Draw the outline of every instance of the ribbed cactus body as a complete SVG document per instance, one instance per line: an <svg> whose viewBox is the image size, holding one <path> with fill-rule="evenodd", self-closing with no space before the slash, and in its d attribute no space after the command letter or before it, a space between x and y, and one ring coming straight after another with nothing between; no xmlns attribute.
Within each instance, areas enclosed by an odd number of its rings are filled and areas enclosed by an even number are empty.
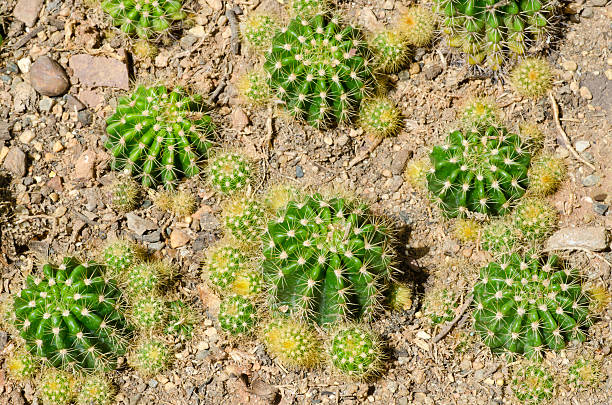
<svg viewBox="0 0 612 405"><path fill-rule="evenodd" d="M360 102L370 89L373 79L370 63L371 55L364 40L356 28L343 25L337 17L330 17L325 14L319 14L312 17L306 17L299 15L284 29L273 38L271 51L267 54L264 69L268 72L270 85L277 99L282 102L290 113L297 118L306 120L309 124L318 127L345 121L357 111Z"/></svg>
<svg viewBox="0 0 612 405"><path fill-rule="evenodd" d="M354 379L367 379L377 374L382 367L383 361L383 355L379 339L373 332L356 325L342 328L334 334L331 340L331 344L328 350L333 366L340 372Z"/></svg>
<svg viewBox="0 0 612 405"><path fill-rule="evenodd" d="M513 1L489 0L436 0L436 9L441 18L441 30L449 36L449 43L453 46L460 47L466 55L469 64L485 64L493 69L499 69L508 56L518 57L524 55L532 41L544 39L547 31L550 27L553 15L559 3L555 0L527 0Z"/></svg>
<svg viewBox="0 0 612 405"><path fill-rule="evenodd" d="M263 207L257 200L247 197L241 197L228 202L223 211L224 224L232 237L238 242L248 244L253 244L260 240L262 230L265 217L265 213Z"/></svg>
<svg viewBox="0 0 612 405"><path fill-rule="evenodd" d="M46 359L51 365L64 368L92 370L97 369L111 369L115 367L117 357L125 353L125 340L128 330L123 313L121 292L114 281L105 279L102 267L91 263L81 263L73 258L65 258L59 268L50 264L43 265L43 274L40 278L31 276L27 277L26 288L13 298L17 327L25 340L27 349L33 354Z"/></svg>
<svg viewBox="0 0 612 405"><path fill-rule="evenodd" d="M252 164L246 157L239 153L233 152L224 152L216 155L210 162L208 169L211 183L214 188L224 194L230 194L235 192L244 190L251 183L253 172Z"/></svg>
<svg viewBox="0 0 612 405"><path fill-rule="evenodd" d="M493 215L502 215L510 211L512 202L523 195L528 183L527 172L530 161L530 153L523 145L519 136L508 132L503 128L491 126L470 131L453 131L443 146L435 146L430 155L433 169L427 176L428 187L437 200L444 214L449 217L464 216L471 212Z"/></svg>
<svg viewBox="0 0 612 405"><path fill-rule="evenodd" d="M186 17L186 13L182 9L182 0L104 0L101 4L101 8L111 16L113 25L119 27L122 32L131 35L136 35L143 39L148 39L166 32L170 29L174 21L182 20Z"/></svg>
<svg viewBox="0 0 612 405"><path fill-rule="evenodd" d="M534 256L524 257L516 253L511 255L503 256L500 261L491 263L481 270L480 278L474 288L474 325L486 345L496 352L507 352L523 354L536 358L541 357L543 349L559 350L564 348L569 340L576 339L582 341L586 338L583 329L588 323L588 298L583 292L577 272L568 268L561 270L558 257L552 256L545 260Z"/></svg>
<svg viewBox="0 0 612 405"><path fill-rule="evenodd" d="M160 183L170 190L181 176L190 177L200 173L199 163L207 154L210 144L207 138L215 129L209 116L202 115L192 121L191 116L200 114L202 107L202 97L196 95L190 96L181 87L170 91L164 86L149 87L139 86L131 96L119 98L116 111L107 121L107 131L109 137L105 144L112 157L111 167L114 171L120 169L140 178L143 186L151 187Z"/></svg>
<svg viewBox="0 0 612 405"><path fill-rule="evenodd" d="M279 217L269 222L263 241L265 259L263 263L264 276L271 295L273 307L288 306L290 312L303 319L309 319L320 324L346 319L369 318L380 304L383 292L391 276L393 256L391 251L389 231L386 226L373 220L366 205L338 197L327 199L317 193L289 203L285 209L280 211Z"/></svg>
<svg viewBox="0 0 612 405"><path fill-rule="evenodd" d="M232 295L225 298L220 304L219 315L218 319L222 329L233 335L241 335L251 333L254 326L257 320L256 313L256 306L248 299L239 295Z"/></svg>

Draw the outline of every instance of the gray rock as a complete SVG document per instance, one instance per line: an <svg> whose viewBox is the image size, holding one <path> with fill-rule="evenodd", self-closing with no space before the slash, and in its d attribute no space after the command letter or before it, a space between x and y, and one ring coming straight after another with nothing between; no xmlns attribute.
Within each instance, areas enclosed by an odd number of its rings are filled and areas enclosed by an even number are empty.
<svg viewBox="0 0 612 405"><path fill-rule="evenodd" d="M39 102L39 110L42 112L50 112L55 102L54 100L50 98L45 96Z"/></svg>
<svg viewBox="0 0 612 405"><path fill-rule="evenodd" d="M607 204L602 203L598 202L594 202L593 204L593 208L594 212L600 215L605 215L609 208L609 205Z"/></svg>
<svg viewBox="0 0 612 405"><path fill-rule="evenodd" d="M35 108L35 104L37 96L35 91L30 84L22 81L16 84L12 90L13 96L13 107L16 113L21 113L31 109Z"/></svg>
<svg viewBox="0 0 612 405"><path fill-rule="evenodd" d="M156 230L152 232L146 232L142 237L143 242L152 243L159 242L161 239L161 232L157 230Z"/></svg>
<svg viewBox="0 0 612 405"><path fill-rule="evenodd" d="M585 7L582 12L581 15L582 17L587 18L592 18L594 13L593 12L593 8L591 7Z"/></svg>
<svg viewBox="0 0 612 405"><path fill-rule="evenodd" d="M396 152L391 163L391 167L390 168L391 172L395 175L401 175L403 172L407 161L412 155L412 151L407 149L403 149L397 152Z"/></svg>
<svg viewBox="0 0 612 405"><path fill-rule="evenodd" d="M29 27L33 27L37 20L40 12L42 8L44 0L19 0L13 11L14 17L24 23Z"/></svg>
<svg viewBox="0 0 612 405"><path fill-rule="evenodd" d="M69 63L70 68L74 70L74 77L78 78L81 84L90 87L96 87L98 86L120 88L125 90L129 90L129 80L127 66L122 62L116 59L104 57L96 57L85 54L71 56Z"/></svg>
<svg viewBox="0 0 612 405"><path fill-rule="evenodd" d="M126 216L128 229L136 233L137 235L142 236L146 231L155 230L157 229L157 224L149 219L145 219L139 216L134 213L130 212L125 215Z"/></svg>
<svg viewBox="0 0 612 405"><path fill-rule="evenodd" d="M32 85L36 91L43 95L52 97L64 94L70 86L70 81L66 72L62 66L54 60L46 56L41 56L33 64L30 71L30 80Z"/></svg>
<svg viewBox="0 0 612 405"><path fill-rule="evenodd" d="M554 233L548 240L545 247L550 250L561 250L570 248L582 248L594 251L601 251L607 248L608 244L608 231L602 226L590 226L586 227L574 227L561 229Z"/></svg>
<svg viewBox="0 0 612 405"><path fill-rule="evenodd" d="M590 142L585 140L580 140L575 143L575 147L576 151L580 153L585 151L586 149L590 147Z"/></svg>
<svg viewBox="0 0 612 405"><path fill-rule="evenodd" d="M302 167L299 165L297 165L296 168L296 178L301 178L305 175L304 174Z"/></svg>
<svg viewBox="0 0 612 405"><path fill-rule="evenodd" d="M432 80L434 79L442 73L443 69L438 65L434 65L432 66L428 66L423 69L423 73L426 79L428 80Z"/></svg>
<svg viewBox="0 0 612 405"><path fill-rule="evenodd" d="M165 245L166 244L162 241L154 243L149 243L148 246L151 250L158 251L162 249Z"/></svg>
<svg viewBox="0 0 612 405"><path fill-rule="evenodd" d="M584 187L590 187L595 185L599 182L600 178L599 176L595 174L592 174L582 179L582 183Z"/></svg>
<svg viewBox="0 0 612 405"><path fill-rule="evenodd" d="M8 140L11 138L11 134L12 126L9 122L4 121L0 121L0 140Z"/></svg>
<svg viewBox="0 0 612 405"><path fill-rule="evenodd" d="M93 120L93 116L92 113L88 110L82 110L77 113L77 118L80 123L84 126L90 126Z"/></svg>
<svg viewBox="0 0 612 405"><path fill-rule="evenodd" d="M608 0L591 0L590 2L593 6L598 7L604 7L606 4Z"/></svg>
<svg viewBox="0 0 612 405"><path fill-rule="evenodd" d="M388 188L390 192L395 192L399 190L402 185L404 181L403 177L399 175L394 175L391 179L387 180L386 185Z"/></svg>
<svg viewBox="0 0 612 405"><path fill-rule="evenodd" d="M12 147L9 151L5 158L3 165L4 168L18 177L23 177L26 173L26 155L21 149L17 147Z"/></svg>

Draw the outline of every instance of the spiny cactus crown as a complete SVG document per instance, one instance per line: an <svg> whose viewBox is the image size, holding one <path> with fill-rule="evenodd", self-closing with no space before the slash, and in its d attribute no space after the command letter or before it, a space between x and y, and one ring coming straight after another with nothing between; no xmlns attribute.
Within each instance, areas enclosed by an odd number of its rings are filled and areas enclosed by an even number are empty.
<svg viewBox="0 0 612 405"><path fill-rule="evenodd" d="M242 75L238 81L237 86L238 91L244 102L255 105L261 105L267 103L270 97L270 88L265 74L258 70L253 70Z"/></svg>
<svg viewBox="0 0 612 405"><path fill-rule="evenodd" d="M239 153L233 152L224 152L218 154L211 159L208 170L212 186L218 191L224 194L229 194L246 189L251 183L253 172L252 164L246 157Z"/></svg>
<svg viewBox="0 0 612 405"><path fill-rule="evenodd" d="M99 370L113 369L116 365L117 357L125 353L126 336L129 333L124 316L122 295L114 280L105 279L103 267L90 262L82 263L71 257L66 257L58 268L50 264L44 264L41 277L28 276L25 289L14 297L14 308L16 316L16 324L29 352L45 360L54 366L69 369Z"/></svg>
<svg viewBox="0 0 612 405"><path fill-rule="evenodd" d="M484 226L481 241L481 249L494 253L508 253L514 251L517 241L517 231L510 222L501 220L495 220Z"/></svg>
<svg viewBox="0 0 612 405"><path fill-rule="evenodd" d="M432 40L434 36L436 28L436 18L428 8L420 6L414 6L409 8L401 14L398 23L398 27L399 31L404 37L409 44L420 47L428 45Z"/></svg>
<svg viewBox="0 0 612 405"><path fill-rule="evenodd" d="M142 259L143 253L142 249L136 244L126 240L117 240L108 243L102 253L103 259L105 264L112 274L116 276L120 275L140 260Z"/></svg>
<svg viewBox="0 0 612 405"><path fill-rule="evenodd" d="M70 374L57 370L49 369L43 376L39 387L40 395L43 405L67 405L71 403L73 395L72 384L72 378Z"/></svg>
<svg viewBox="0 0 612 405"><path fill-rule="evenodd" d="M174 336L181 340L187 340L191 338L195 324L195 315L191 307L180 299L167 303L167 313L168 315L167 324L164 331L166 334Z"/></svg>
<svg viewBox="0 0 612 405"><path fill-rule="evenodd" d="M150 263L142 262L144 263L139 263L129 268L126 277L126 289L132 296L141 296L148 295L157 290L160 285L162 276L159 272L158 268L154 263Z"/></svg>
<svg viewBox="0 0 612 405"><path fill-rule="evenodd" d="M464 218L455 220L453 232L456 238L463 242L467 242L476 241L479 237L481 230L481 225L477 221L470 219L462 219Z"/></svg>
<svg viewBox="0 0 612 405"><path fill-rule="evenodd" d="M560 350L564 348L569 340L577 339L584 342L585 336L583 328L589 324L588 299L583 292L577 271L569 268L560 269L559 257L552 255L545 259L535 255L523 256L515 254L502 256L500 262L493 262L481 269L480 278L474 288L474 325L486 345L496 352L522 353L532 358L541 358L544 349Z"/></svg>
<svg viewBox="0 0 612 405"><path fill-rule="evenodd" d="M222 329L227 332L233 335L241 335L251 333L254 326L257 320L255 305L248 299L242 296L236 295L232 295L227 297L221 302L220 306L218 319Z"/></svg>
<svg viewBox="0 0 612 405"><path fill-rule="evenodd" d="M511 387L517 399L528 404L538 404L546 401L551 398L555 387L555 383L553 378L549 372L540 365L530 364L532 365L524 365L515 372L513 377Z"/></svg>
<svg viewBox="0 0 612 405"><path fill-rule="evenodd" d="M375 34L370 40L370 46L374 54L375 60L375 67L384 73L391 73L396 72L401 69L409 57L410 53L408 46L401 33L396 30L383 30Z"/></svg>
<svg viewBox="0 0 612 405"><path fill-rule="evenodd" d="M290 8L294 15L299 16L311 16L323 13L323 12L327 11L328 5L328 0L290 0Z"/></svg>
<svg viewBox="0 0 612 405"><path fill-rule="evenodd" d="M316 128L348 120L357 110L360 102L369 91L373 80L370 64L371 55L359 31L351 26L344 26L338 17L330 17L326 14L318 14L311 18L298 15L289 25L273 38L271 51L267 54L264 69L268 72L270 85L276 96L293 117L305 120Z"/></svg>
<svg viewBox="0 0 612 405"><path fill-rule="evenodd" d="M461 118L462 122L467 129L481 128L491 126L496 126L499 122L499 108L495 102L495 101L488 97L470 97L463 107L463 109Z"/></svg>
<svg viewBox="0 0 612 405"><path fill-rule="evenodd" d="M559 3L555 0L503 1L498 0L436 0L435 8L441 19L442 31L448 36L450 46L460 47L467 56L467 63L474 65L484 64L495 71L500 68L508 56L514 58L523 56L533 41L544 41L556 9Z"/></svg>
<svg viewBox="0 0 612 405"><path fill-rule="evenodd" d="M192 177L200 172L199 161L206 157L210 144L208 138L215 130L210 116L200 114L202 107L202 97L198 95L188 95L180 86L169 92L165 86L144 87L140 85L130 97L119 97L116 112L108 118L106 130L109 136L105 144L112 157L111 166L113 170L123 169L127 173L141 177L142 186L151 187L161 182L168 189L173 189L180 176ZM200 115L195 120L190 117L194 115Z"/></svg>
<svg viewBox="0 0 612 405"><path fill-rule="evenodd" d="M229 246L222 245L212 249L208 250L206 259L204 263L204 268L207 272L208 278L211 283L221 291L227 290L236 279L246 268L248 259L239 249Z"/></svg>
<svg viewBox="0 0 612 405"><path fill-rule="evenodd" d="M602 371L602 362L593 358L585 356L579 356L571 366L568 371L569 376L568 383L580 388L593 388L598 386L602 382L604 375Z"/></svg>
<svg viewBox="0 0 612 405"><path fill-rule="evenodd" d="M137 297L132 304L131 313L131 319L135 326L141 329L149 331L161 327L165 320L166 316L166 309L164 301L154 296Z"/></svg>
<svg viewBox="0 0 612 405"><path fill-rule="evenodd" d="M140 193L139 185L130 178L119 178L110 186L110 193L111 203L114 209L120 212L128 212L133 210L138 204L140 202L138 198Z"/></svg>
<svg viewBox="0 0 612 405"><path fill-rule="evenodd" d="M142 39L149 39L167 32L175 21L182 20L186 17L186 13L182 9L182 0L104 0L101 4L102 9L111 16L113 25L119 27L122 32L131 35L135 34Z"/></svg>
<svg viewBox="0 0 612 405"><path fill-rule="evenodd" d="M392 100L385 97L376 97L376 98L364 100L361 105L359 115L359 122L364 131L369 134L379 137L385 137L393 135L400 129L401 121L401 113L399 109Z"/></svg>
<svg viewBox="0 0 612 405"><path fill-rule="evenodd" d="M383 224L374 220L365 204L339 197L325 198L318 193L288 202L285 209L281 210L277 218L270 221L263 239L264 252L263 272L270 294L272 307L288 306L290 312L302 319L309 319L319 324L323 324L345 319L369 319L380 306L383 294L392 273L394 257L388 228Z"/></svg>
<svg viewBox="0 0 612 405"><path fill-rule="evenodd" d="M101 375L86 376L82 381L79 388L80 390L76 397L76 405L112 405L114 394L114 390L111 382Z"/></svg>
<svg viewBox="0 0 612 405"><path fill-rule="evenodd" d="M409 310L412 306L414 294L411 286L404 283L393 283L389 288L387 301L388 305L392 310L397 311L402 311Z"/></svg>
<svg viewBox="0 0 612 405"><path fill-rule="evenodd" d="M263 51L269 48L273 37L279 29L277 21L272 16L264 14L259 14L255 13L248 16L247 18L241 26L241 30L242 36L249 47L255 50Z"/></svg>
<svg viewBox="0 0 612 405"><path fill-rule="evenodd" d="M38 360L25 350L21 350L14 353L7 359L7 370L10 377L16 380L24 380L33 377L38 370Z"/></svg>
<svg viewBox="0 0 612 405"><path fill-rule="evenodd" d="M514 212L513 219L513 224L520 233L523 238L530 241L539 241L552 233L557 224L558 218L558 214L555 208L545 200L534 198L525 198L518 203Z"/></svg>
<svg viewBox="0 0 612 405"><path fill-rule="evenodd" d="M444 214L449 217L465 216L472 212L490 215L503 215L510 211L512 203L524 194L528 184L527 172L531 157L518 135L509 133L503 128L489 127L466 132L452 131L444 145L434 147L430 155L433 169L427 176L428 188L436 198Z"/></svg>
<svg viewBox="0 0 612 405"><path fill-rule="evenodd" d="M328 351L334 367L343 374L355 379L367 379L374 376L379 373L382 366L383 355L379 338L373 333L359 326L355 325L339 329L333 336Z"/></svg>
<svg viewBox="0 0 612 405"><path fill-rule="evenodd" d="M536 98L540 97L547 93L552 87L552 74L550 65L545 60L538 58L526 58L518 63L510 75L510 81L515 90L520 94L527 97Z"/></svg>
<svg viewBox="0 0 612 405"><path fill-rule="evenodd" d="M546 196L556 191L561 183L564 179L566 174L566 166L563 160L549 153L545 153L538 156L533 162L528 173L529 177L529 192L537 196Z"/></svg>
<svg viewBox="0 0 612 405"><path fill-rule="evenodd" d="M321 360L320 351L320 347L321 343L314 329L308 324L288 318L271 321L263 330L263 338L270 353L277 358L285 365L291 367L304 367L309 368L318 364Z"/></svg>
<svg viewBox="0 0 612 405"><path fill-rule="evenodd" d="M145 377L153 376L165 370L170 363L170 352L162 340L154 338L143 340L138 344L131 356L130 361L131 364L138 373Z"/></svg>
<svg viewBox="0 0 612 405"><path fill-rule="evenodd" d="M239 242L250 244L255 243L260 239L263 225L265 218L265 213L261 204L255 199L248 197L240 197L228 202L223 211L224 224L231 236Z"/></svg>

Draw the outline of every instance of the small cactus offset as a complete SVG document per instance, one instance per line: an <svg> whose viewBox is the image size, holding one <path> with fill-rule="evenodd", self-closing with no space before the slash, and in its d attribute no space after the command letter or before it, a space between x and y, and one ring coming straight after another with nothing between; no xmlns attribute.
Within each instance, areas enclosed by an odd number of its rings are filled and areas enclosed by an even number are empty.
<svg viewBox="0 0 612 405"><path fill-rule="evenodd" d="M35 375L39 368L39 364L37 359L25 350L20 350L13 353L6 359L6 365L9 377L18 381L29 379Z"/></svg>
<svg viewBox="0 0 612 405"><path fill-rule="evenodd" d="M230 289L231 285L235 281L239 274L243 273L248 264L248 258L238 249L224 243L208 250L206 259L203 264L204 269L210 282L214 287L222 292Z"/></svg>
<svg viewBox="0 0 612 405"><path fill-rule="evenodd" d="M474 129L485 128L489 126L495 126L499 125L499 108L495 102L490 97L470 97L463 107L461 119L462 122L467 129Z"/></svg>
<svg viewBox="0 0 612 405"><path fill-rule="evenodd" d="M174 336L180 340L187 340L191 339L196 320L196 316L192 308L184 302L180 300L167 302L167 311L168 317L164 332L168 335Z"/></svg>
<svg viewBox="0 0 612 405"><path fill-rule="evenodd" d="M364 100L360 106L359 117L359 123L365 132L377 137L386 137L396 134L400 128L401 124L401 113L399 109L392 100L385 97L376 97L376 98Z"/></svg>
<svg viewBox="0 0 612 405"><path fill-rule="evenodd" d="M298 16L312 16L326 12L329 8L328 4L328 0L290 0L289 6L293 15Z"/></svg>
<svg viewBox="0 0 612 405"><path fill-rule="evenodd" d="M157 291L161 284L163 276L160 272L158 267L155 263L141 262L129 268L126 275L125 288L128 293L132 296L142 296L149 295Z"/></svg>
<svg viewBox="0 0 612 405"><path fill-rule="evenodd" d="M511 385L511 387L517 399L527 404L532 405L543 403L551 399L555 388L555 383L553 378L549 371L539 365L533 364L529 365L524 365L518 368L514 374Z"/></svg>
<svg viewBox="0 0 612 405"><path fill-rule="evenodd" d="M602 361L597 360L589 356L579 356L570 367L568 373L569 374L568 383L580 389L596 388L604 379L604 373L602 369Z"/></svg>
<svg viewBox="0 0 612 405"><path fill-rule="evenodd" d="M516 91L523 96L533 98L538 98L546 94L552 87L552 83L553 79L550 65L545 60L538 58L528 58L519 62L510 75L510 82Z"/></svg>
<svg viewBox="0 0 612 405"><path fill-rule="evenodd" d="M384 292L393 272L394 254L391 245L390 229L370 215L367 205L337 195L328 199L317 193L289 202L284 210L280 210L277 218L270 221L263 239L264 255L263 270L273 309L288 305L289 312L301 319L308 319L319 324L324 324L342 320L369 319L381 305Z"/></svg>
<svg viewBox="0 0 612 405"><path fill-rule="evenodd" d="M257 317L255 305L247 298L237 295L232 295L227 297L221 302L220 306L218 319L222 329L232 335L247 335L251 333L257 321Z"/></svg>
<svg viewBox="0 0 612 405"><path fill-rule="evenodd" d="M321 343L314 329L308 324L288 318L284 318L271 321L263 330L263 339L269 352L279 360L284 366L294 367L311 368L319 364L322 359L320 352Z"/></svg>
<svg viewBox="0 0 612 405"><path fill-rule="evenodd" d="M210 159L208 170L210 181L214 189L224 194L230 194L241 191L245 191L251 184L254 170L252 163L245 156L240 153L234 152L220 152Z"/></svg>
<svg viewBox="0 0 612 405"><path fill-rule="evenodd" d="M131 366L143 377L150 377L162 372L170 365L171 359L171 353L164 342L155 338L145 339L139 342L131 354L129 360Z"/></svg>
<svg viewBox="0 0 612 405"><path fill-rule="evenodd" d="M410 56L410 51L404 38L401 33L396 30L387 29L379 32L373 35L369 42L374 55L374 64L377 69L384 73L392 73L396 72L402 68Z"/></svg>
<svg viewBox="0 0 612 405"><path fill-rule="evenodd" d="M434 147L430 155L433 169L427 176L428 188L436 199L445 216L450 217L463 217L471 213L478 213L488 215L503 215L509 212L513 202L524 194L528 184L527 173L531 157L518 135L509 133L502 127L490 126L465 132L452 131L444 145Z"/></svg>
<svg viewBox="0 0 612 405"><path fill-rule="evenodd" d="M460 48L466 55L468 65L485 65L494 70L499 70L507 58L515 59L524 55L533 42L544 42L547 38L547 32L550 27L559 3L555 0L515 1L506 2L499 0L471 0L467 1L451 0L435 0L435 8L441 19L441 29L448 37L449 45Z"/></svg>
<svg viewBox="0 0 612 405"><path fill-rule="evenodd" d="M404 311L408 310L412 307L413 301L414 296L413 289L410 285L402 283L393 283L390 287L387 296L387 303L390 309L396 311Z"/></svg>
<svg viewBox="0 0 612 405"><path fill-rule="evenodd" d="M254 105L262 105L267 103L270 99L270 88L265 74L258 70L252 70L243 74L238 81L237 86L238 92L242 98L243 102Z"/></svg>
<svg viewBox="0 0 612 405"><path fill-rule="evenodd" d="M383 356L382 345L378 337L372 332L362 326L356 325L351 325L344 327L340 327L332 336L328 351L333 367L342 374L357 380L368 380L380 373L383 367Z"/></svg>
<svg viewBox="0 0 612 405"><path fill-rule="evenodd" d="M424 158L411 160L407 165L404 173L404 177L409 184L415 189L421 190L423 191L427 189L427 174L431 169L431 164L428 158Z"/></svg>
<svg viewBox="0 0 612 405"><path fill-rule="evenodd" d="M432 40L436 30L436 16L427 8L419 6L413 6L401 13L398 22L398 30L404 37L408 44L419 47L427 46Z"/></svg>
<svg viewBox="0 0 612 405"><path fill-rule="evenodd" d="M540 359L545 349L559 350L565 348L569 340L585 341L584 328L589 325L588 298L584 293L576 270L568 268L561 269L558 257L553 255L543 259L535 255L524 256L515 254L502 256L499 262L493 262L481 269L480 278L474 288L474 326L485 344L495 352L505 352L523 354L531 358Z"/></svg>
<svg viewBox="0 0 612 405"><path fill-rule="evenodd" d="M145 39L152 39L168 32L175 21L179 21L185 19L186 15L182 8L182 0L104 0L101 4L102 9L111 16L113 25L119 27L122 32L129 35L136 35L140 38Z"/></svg>
<svg viewBox="0 0 612 405"><path fill-rule="evenodd" d="M477 240L481 232L482 228L480 224L476 221L471 219L457 219L454 224L453 228L453 232L455 236L459 241L464 242L473 242Z"/></svg>
<svg viewBox="0 0 612 405"><path fill-rule="evenodd" d="M546 196L555 192L565 177L566 173L566 166L563 160L549 153L545 153L537 157L533 162L529 170L529 192L537 196Z"/></svg>
<svg viewBox="0 0 612 405"><path fill-rule="evenodd" d="M452 320L455 316L455 312L459 305L459 298L455 292L446 288L435 289L427 293L424 298L423 307L423 312L431 321L434 326L439 325Z"/></svg>
<svg viewBox="0 0 612 405"><path fill-rule="evenodd" d="M66 257L60 266L45 264L40 277L28 276L25 289L15 296L13 300L17 326L29 352L44 359L53 366L67 369L106 370L115 368L117 357L125 353L126 338L129 332L124 316L122 295L115 282L105 278L103 267L92 263L81 263L72 257Z"/></svg>
<svg viewBox="0 0 612 405"><path fill-rule="evenodd" d="M111 382L102 375L92 375L90 376L86 376L80 381L80 385L79 387L80 391L76 396L75 404L79 405L110 405L113 403L114 395L114 388Z"/></svg>
<svg viewBox="0 0 612 405"><path fill-rule="evenodd" d="M166 317L166 307L164 301L153 296L145 296L134 299L130 313L130 318L132 322L137 328L148 331L156 330L162 327Z"/></svg>
<svg viewBox="0 0 612 405"><path fill-rule="evenodd" d="M515 229L511 222L502 220L495 220L484 226L481 241L481 248L492 253L508 253L514 251L516 246L518 237L516 227Z"/></svg>
<svg viewBox="0 0 612 405"><path fill-rule="evenodd" d="M272 39L279 29L278 23L274 17L270 15L254 13L248 16L246 20L241 25L241 35L248 47L256 51L263 51L268 49L271 45Z"/></svg>
<svg viewBox="0 0 612 405"><path fill-rule="evenodd" d="M154 202L160 209L164 210L180 217L186 217L191 215L195 212L197 205L197 201L194 194L186 190L173 191L165 190L157 195Z"/></svg>
<svg viewBox="0 0 612 405"><path fill-rule="evenodd" d="M105 247L102 253L102 258L109 271L115 276L119 276L132 266L142 260L144 256L144 249L140 246L127 240L116 240L108 243Z"/></svg>
<svg viewBox="0 0 612 405"><path fill-rule="evenodd" d="M152 187L160 183L167 189L173 189L180 176L191 177L200 173L199 162L206 157L210 144L208 137L215 131L210 116L201 115L202 105L202 97L198 95L188 95L180 86L171 91L163 86L145 87L140 85L131 96L119 98L116 111L107 121L106 131L109 135L105 145L112 157L111 166L113 170L122 170L140 178L143 187ZM194 115L200 115L195 120L190 119Z"/></svg>
<svg viewBox="0 0 612 405"><path fill-rule="evenodd" d="M225 226L231 236L240 243L249 244L253 244L260 240L265 218L265 213L261 204L255 199L248 197L238 197L228 202L224 208L222 213Z"/></svg>
<svg viewBox="0 0 612 405"><path fill-rule="evenodd" d="M338 17L320 13L311 18L300 14L289 23L289 25L273 38L271 51L267 54L264 69L268 72L270 86L275 96L295 118L306 120L310 125L318 128L346 121L358 111L359 103L370 91L373 81L371 61L372 56L361 34L355 27L343 25Z"/></svg>
<svg viewBox="0 0 612 405"><path fill-rule="evenodd" d="M558 214L556 210L548 201L535 198L527 198L520 201L515 210L513 216L513 224L523 238L529 241L539 241L550 235L554 230L557 225L558 219Z"/></svg>
<svg viewBox="0 0 612 405"><path fill-rule="evenodd" d="M39 389L39 396L42 401L43 405L69 405L72 401L74 395L73 390L73 383L72 376L65 372L53 369L47 369L40 382Z"/></svg>
<svg viewBox="0 0 612 405"><path fill-rule="evenodd" d="M130 212L138 206L140 202L139 198L140 192L140 188L138 184L130 178L119 178L110 187L110 198L112 207L117 211L123 213Z"/></svg>

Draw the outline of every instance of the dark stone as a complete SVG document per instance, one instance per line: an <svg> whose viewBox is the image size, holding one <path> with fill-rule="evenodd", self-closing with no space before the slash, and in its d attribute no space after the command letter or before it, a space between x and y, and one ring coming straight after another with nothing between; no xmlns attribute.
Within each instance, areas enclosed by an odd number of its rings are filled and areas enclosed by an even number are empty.
<svg viewBox="0 0 612 405"><path fill-rule="evenodd" d="M594 202L593 204L593 208L594 212L600 215L605 215L609 208L609 205L607 204L602 203L598 202Z"/></svg>
<svg viewBox="0 0 612 405"><path fill-rule="evenodd" d="M83 110L78 112L77 116L78 120L83 126L90 126L93 120L93 116L92 113L88 110Z"/></svg>
<svg viewBox="0 0 612 405"><path fill-rule="evenodd" d="M432 66L428 66L423 69L423 73L426 79L428 80L432 80L434 79L442 73L443 69L438 65L434 65Z"/></svg>
<svg viewBox="0 0 612 405"><path fill-rule="evenodd" d="M305 175L304 174L302 167L299 165L297 165L296 168L296 176L297 178L301 178Z"/></svg>

